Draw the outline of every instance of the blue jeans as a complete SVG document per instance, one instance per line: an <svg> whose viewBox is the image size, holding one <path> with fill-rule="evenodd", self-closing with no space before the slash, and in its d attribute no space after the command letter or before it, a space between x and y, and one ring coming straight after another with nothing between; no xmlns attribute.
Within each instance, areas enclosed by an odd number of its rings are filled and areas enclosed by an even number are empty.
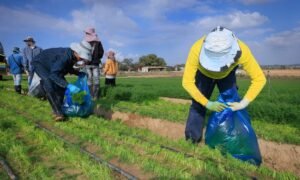
<svg viewBox="0 0 300 180"><path fill-rule="evenodd" d="M203 133L203 129L205 121L206 107L205 107L193 99L190 108L188 117L185 130L185 134L186 140L190 140L194 143L198 143L201 141ZM195 78L196 82L195 83L200 92L208 99L210 98L215 86L216 85L217 85L220 92L223 92L235 86L236 86L236 77L235 72L237 68L235 68L228 76L222 79L213 79L206 76L199 71L196 73L196 77Z"/></svg>
<svg viewBox="0 0 300 180"><path fill-rule="evenodd" d="M13 77L15 87L16 86L22 85L21 84L22 78L22 74L14 74L12 75Z"/></svg>
<svg viewBox="0 0 300 180"><path fill-rule="evenodd" d="M87 67L86 65L86 68L88 76L88 83L89 87L91 85L99 85L100 81L100 74L99 67L97 66L88 65Z"/></svg>

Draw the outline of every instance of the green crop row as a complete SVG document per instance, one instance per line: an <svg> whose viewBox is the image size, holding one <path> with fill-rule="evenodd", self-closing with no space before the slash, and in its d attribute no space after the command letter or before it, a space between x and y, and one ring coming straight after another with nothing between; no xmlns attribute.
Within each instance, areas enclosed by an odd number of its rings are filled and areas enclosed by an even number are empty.
<svg viewBox="0 0 300 180"><path fill-rule="evenodd" d="M257 98L248 108L250 114L253 120L261 120L276 124L286 124L300 129L300 79L273 79L268 82L263 90ZM121 101L136 103L144 105L144 102L154 101L161 97L166 97L190 99L190 97L182 87L180 77L176 77L172 78L119 78L117 81L117 87L107 89L101 86L101 91L102 97L105 96L107 106L113 106ZM237 83L239 88L239 92L242 97L245 94L250 84L249 79L239 78ZM6 77L6 81L1 82L0 88L5 88L9 87L14 88L11 79ZM219 93L216 87L211 98L214 101ZM22 83L26 89L27 83L25 78ZM77 78L73 77L68 80L73 81ZM186 118L178 116L181 120ZM101 78L101 85L104 84ZM183 114L186 115L186 109ZM174 121L179 120L175 118ZM164 108L168 110L168 107ZM155 112L155 109L151 110Z"/></svg>
<svg viewBox="0 0 300 180"><path fill-rule="evenodd" d="M223 178L242 179L254 176L265 179L294 179L296 177L288 173L276 172L264 167L257 168L246 163L243 163L228 156L224 158L217 150L210 150L207 146L197 147L183 140L177 141L171 141L153 134L148 131L135 128L130 128L118 122L106 121L91 115L88 119L75 118L71 118L69 122L63 123L56 123L54 126L64 132L77 138L82 142L88 142L100 148L100 153L105 155L106 159L119 159L120 161L130 165L136 165L146 172L157 178ZM24 111L38 121L46 121L51 122L51 118L46 114L51 112L47 103L29 97L15 96L10 92L0 91L2 93L7 93L7 96L0 100L2 104L6 102L8 106L12 106L21 111ZM183 154L171 152L160 147L159 144L168 145L189 153L194 155L198 158L185 158ZM146 139L147 141L141 140Z"/></svg>
<svg viewBox="0 0 300 180"><path fill-rule="evenodd" d="M18 114L14 109L1 107L0 110L0 114L6 118L1 119L0 124L1 131L0 134L0 154L4 156L11 165L13 169L21 179L46 179L69 178L111 179L111 173L109 169L90 160L86 155L82 155L77 149L66 147L63 142L62 142L40 130L35 128L34 124L24 117Z"/></svg>
<svg viewBox="0 0 300 180"><path fill-rule="evenodd" d="M111 103L112 101L106 99L102 99L97 102L103 108L108 110L126 112L138 114L144 116L161 119L169 121L178 123L185 124L186 120L188 116L189 110L190 105L186 104L178 104L170 102L164 100L146 101L140 102L118 101ZM265 139L283 143L300 144L300 124L296 124L296 122L284 123L273 123L265 120L265 118L261 118L253 117L251 113L252 124L258 136ZM208 117L210 116L210 112L207 112L206 119L206 124L208 121ZM275 128L277 133L273 133ZM273 113L276 114L276 112Z"/></svg>
<svg viewBox="0 0 300 180"><path fill-rule="evenodd" d="M189 109L189 105L176 104L157 99L161 96L165 96L179 98L189 98L189 95L185 92L181 86L181 78L175 77L177 78L119 78L117 88L110 88L106 90L102 86L102 95L105 94L107 95L99 101L97 103L106 108L125 112L131 112L150 117L163 119L175 122L185 123ZM287 143L300 144L300 79L275 79L268 83L264 89L254 102L249 105L248 110L252 120L253 125L258 135L262 138L283 143ZM245 93L249 84L249 79L239 79L238 81L239 91L242 96ZM0 88L6 88L12 86L12 81L4 81L0 86ZM212 96L212 100L216 99L218 92L217 87ZM74 77L68 79L73 82L76 78ZM272 133L275 127L276 131L281 133ZM27 83L25 79L23 83L25 87ZM209 111L206 118L210 115Z"/></svg>

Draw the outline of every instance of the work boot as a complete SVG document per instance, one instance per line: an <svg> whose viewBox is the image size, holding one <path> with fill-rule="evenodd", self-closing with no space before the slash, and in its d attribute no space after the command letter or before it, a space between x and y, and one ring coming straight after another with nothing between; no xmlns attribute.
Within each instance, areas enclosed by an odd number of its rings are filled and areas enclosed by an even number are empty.
<svg viewBox="0 0 300 180"><path fill-rule="evenodd" d="M95 100L99 99L99 88L100 90L99 85L94 85L93 92L94 90L93 95L93 100Z"/></svg>
<svg viewBox="0 0 300 180"><path fill-rule="evenodd" d="M65 117L61 115L56 115L54 118L55 121L57 122L64 121Z"/></svg>
<svg viewBox="0 0 300 180"><path fill-rule="evenodd" d="M19 94L21 94L21 85L17 85L16 87L15 85L15 91Z"/></svg>
<svg viewBox="0 0 300 180"><path fill-rule="evenodd" d="M57 98L55 93L47 93L47 98L52 108L53 112L53 116L55 121L62 121L64 118L61 108L61 103L60 103L58 98Z"/></svg>
<svg viewBox="0 0 300 180"><path fill-rule="evenodd" d="M21 94L22 90L22 86L20 84L18 87L18 93Z"/></svg>
<svg viewBox="0 0 300 180"><path fill-rule="evenodd" d="M16 85L14 86L15 92L17 92L17 86Z"/></svg>

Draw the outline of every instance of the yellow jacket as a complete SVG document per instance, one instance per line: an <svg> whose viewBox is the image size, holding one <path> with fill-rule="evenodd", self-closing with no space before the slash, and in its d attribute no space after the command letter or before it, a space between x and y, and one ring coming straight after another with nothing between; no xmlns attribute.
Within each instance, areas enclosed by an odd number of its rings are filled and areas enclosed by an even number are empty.
<svg viewBox="0 0 300 180"><path fill-rule="evenodd" d="M104 74L106 75L110 75L115 76L117 74L118 70L118 65L117 61L114 61L110 59L107 59L105 65L104 70Z"/></svg>
<svg viewBox="0 0 300 180"><path fill-rule="evenodd" d="M205 75L213 79L221 79L227 76L234 68L240 64L250 77L251 81L251 84L249 88L244 97L251 102L253 101L260 92L266 83L266 79L264 74L262 70L246 44L239 40L238 43L241 49L242 53L240 59L225 72L212 72L207 70L201 66L199 62L200 62L199 57L201 49L205 36L200 39L196 41L190 50L185 67L182 83L182 85L186 91L190 94L193 99L198 102L204 106L208 103L208 99L202 94L195 84L195 77L198 70Z"/></svg>

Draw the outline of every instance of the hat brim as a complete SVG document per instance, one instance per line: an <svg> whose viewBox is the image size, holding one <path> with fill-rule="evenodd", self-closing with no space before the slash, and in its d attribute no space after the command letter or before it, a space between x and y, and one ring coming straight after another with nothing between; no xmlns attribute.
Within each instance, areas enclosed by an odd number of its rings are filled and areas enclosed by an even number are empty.
<svg viewBox="0 0 300 180"><path fill-rule="evenodd" d="M25 39L24 42L34 42L36 41L32 40Z"/></svg>
<svg viewBox="0 0 300 180"><path fill-rule="evenodd" d="M201 51L199 57L199 59L201 66L207 70L214 72L222 72L227 69L236 62L236 58L240 50L240 48L238 44L238 40L236 38L233 43L231 49L226 53L221 54L215 53L204 48L204 43L202 46Z"/></svg>
<svg viewBox="0 0 300 180"><path fill-rule="evenodd" d="M91 56L87 55L89 54L83 51L85 50L82 50L82 48L79 43L71 43L70 48L78 54L80 58L84 60L91 61Z"/></svg>

